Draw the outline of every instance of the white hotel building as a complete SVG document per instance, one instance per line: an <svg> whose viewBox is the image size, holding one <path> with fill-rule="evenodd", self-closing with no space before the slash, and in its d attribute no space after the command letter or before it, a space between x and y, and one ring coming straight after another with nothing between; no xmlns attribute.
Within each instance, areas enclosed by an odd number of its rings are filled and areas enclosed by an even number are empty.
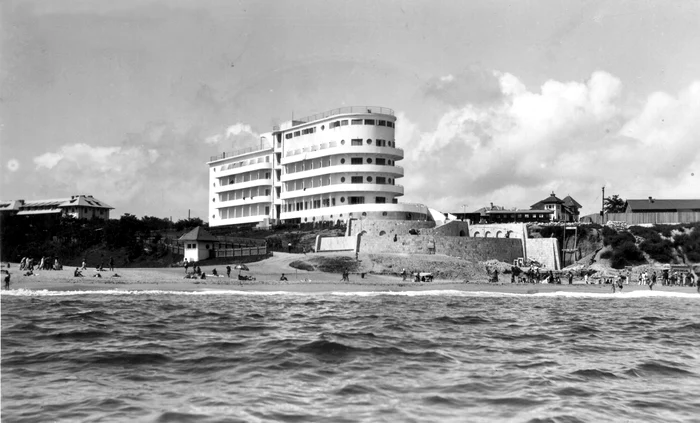
<svg viewBox="0 0 700 423"><path fill-rule="evenodd" d="M362 106L342 108L284 123L271 132L262 135L260 147L228 152L212 157L208 163L210 180L209 226L217 226L246 224L266 226L276 221L290 223L345 220L351 218L363 219L424 220L428 218L428 209L422 204L400 204L397 199L405 193L403 187L395 182L405 174L403 168L396 163L403 159L404 151L396 146L395 133L396 118L392 109Z"/></svg>

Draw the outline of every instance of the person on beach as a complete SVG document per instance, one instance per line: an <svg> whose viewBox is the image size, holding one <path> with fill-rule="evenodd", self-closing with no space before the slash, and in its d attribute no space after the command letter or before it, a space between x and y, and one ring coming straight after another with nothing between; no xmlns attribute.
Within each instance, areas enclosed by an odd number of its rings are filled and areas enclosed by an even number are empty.
<svg viewBox="0 0 700 423"><path fill-rule="evenodd" d="M654 272L652 272L651 279L650 290L652 285L653 286L656 282L657 280L657 276L655 270Z"/></svg>
<svg viewBox="0 0 700 423"><path fill-rule="evenodd" d="M79 268L76 267L74 271L74 277L83 277L82 273L79 269Z"/></svg>
<svg viewBox="0 0 700 423"><path fill-rule="evenodd" d="M402 280L405 281L407 277L407 273L405 268L402 268L402 270L400 274L402 276Z"/></svg>
<svg viewBox="0 0 700 423"><path fill-rule="evenodd" d="M306 254L306 249L304 245L302 248L302 252L305 256Z"/></svg>
<svg viewBox="0 0 700 423"><path fill-rule="evenodd" d="M292 244L290 241L288 244L288 253L291 253L292 248Z"/></svg>
<svg viewBox="0 0 700 423"><path fill-rule="evenodd" d="M114 270L114 261L113 257L110 257L109 260L109 270L112 271Z"/></svg>
<svg viewBox="0 0 700 423"><path fill-rule="evenodd" d="M617 282L619 290L622 292L624 282L624 278L621 274L618 278ZM613 284L615 283L613 280Z"/></svg>
<svg viewBox="0 0 700 423"><path fill-rule="evenodd" d="M5 284L5 289L8 290L10 289L10 283L11 275L9 271L5 270L3 270L3 273L5 273L5 275L3 279Z"/></svg>
<svg viewBox="0 0 700 423"><path fill-rule="evenodd" d="M87 270L87 267L86 258L83 258L81 270Z"/></svg>
<svg viewBox="0 0 700 423"><path fill-rule="evenodd" d="M184 262L184 267L186 275L188 273L189 263L186 259Z"/></svg>
<svg viewBox="0 0 700 423"><path fill-rule="evenodd" d="M614 283L611 284L612 288L612 293L616 293L616 284Z"/></svg>
<svg viewBox="0 0 700 423"><path fill-rule="evenodd" d="M283 272L280 278L280 281L286 281L288 280L284 273Z"/></svg>
<svg viewBox="0 0 700 423"><path fill-rule="evenodd" d="M218 276L218 273L216 269L214 268L212 271L212 275L214 276Z"/></svg>
<svg viewBox="0 0 700 423"><path fill-rule="evenodd" d="M568 273L568 282L570 286L573 282L573 274L570 270Z"/></svg>
<svg viewBox="0 0 700 423"><path fill-rule="evenodd" d="M226 269L227 277L230 278L231 270L231 266L226 266Z"/></svg>

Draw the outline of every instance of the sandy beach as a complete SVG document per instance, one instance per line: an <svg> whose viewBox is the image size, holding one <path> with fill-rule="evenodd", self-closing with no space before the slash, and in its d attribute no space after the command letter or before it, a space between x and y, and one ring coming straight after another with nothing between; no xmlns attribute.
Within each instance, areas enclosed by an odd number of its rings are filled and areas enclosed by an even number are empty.
<svg viewBox="0 0 700 423"><path fill-rule="evenodd" d="M263 292L293 292L304 293L349 292L415 291L455 290L469 292L483 292L529 294L553 292L611 293L611 285L586 284L581 280L575 280L573 284L511 284L506 274L501 283L489 283L485 281L468 281L436 280L432 282L419 282L403 281L397 276L366 274L363 279L359 274L350 274L350 282L340 282L340 275L315 271L297 271L287 265L295 256L281 254L261 262L248 264L249 270L240 273L254 277L256 281L238 281L238 271L232 271L230 278L225 276L225 266L201 266L201 270L208 274L206 279L186 279L184 268L127 268L98 272L93 269L82 270L84 277L73 277L74 268L65 268L59 271L37 271L31 276L24 276L16 263L11 264L11 289L66 291L125 290L132 291L209 291L213 290ZM653 291L695 293L697 288L691 287L661 286L657 284ZM641 290L648 291L649 287L630 284L624 286L623 292ZM214 277L210 274L215 269L224 276ZM279 281L282 272L287 277L287 281Z"/></svg>

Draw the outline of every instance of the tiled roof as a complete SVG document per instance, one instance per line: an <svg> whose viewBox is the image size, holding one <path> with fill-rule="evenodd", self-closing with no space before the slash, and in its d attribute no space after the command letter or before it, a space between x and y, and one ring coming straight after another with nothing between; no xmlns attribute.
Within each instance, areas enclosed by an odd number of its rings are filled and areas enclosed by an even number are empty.
<svg viewBox="0 0 700 423"><path fill-rule="evenodd" d="M628 199L627 204L631 211L643 211L666 210L700 210L700 199Z"/></svg>
<svg viewBox="0 0 700 423"><path fill-rule="evenodd" d="M580 204L570 196L568 194L564 199L564 205L566 205L568 207L574 206L578 208L582 208L582 205Z"/></svg>
<svg viewBox="0 0 700 423"><path fill-rule="evenodd" d="M532 209L536 209L540 206L546 204L564 204L564 201L560 199L552 192L549 197L536 203L531 206Z"/></svg>
<svg viewBox="0 0 700 423"><path fill-rule="evenodd" d="M219 240L203 228L202 227L198 227L185 234L178 239L181 241L211 241L215 242Z"/></svg>
<svg viewBox="0 0 700 423"><path fill-rule="evenodd" d="M81 195L62 200L62 202L58 207L90 207L112 209L114 208L105 203L89 195Z"/></svg>

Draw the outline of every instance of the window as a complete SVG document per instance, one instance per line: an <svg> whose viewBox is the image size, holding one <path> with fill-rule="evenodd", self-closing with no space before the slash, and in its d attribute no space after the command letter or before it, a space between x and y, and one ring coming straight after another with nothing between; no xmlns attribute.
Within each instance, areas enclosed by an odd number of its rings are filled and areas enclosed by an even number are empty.
<svg viewBox="0 0 700 423"><path fill-rule="evenodd" d="M362 119L352 119L351 121L351 125L361 125L362 123Z"/></svg>
<svg viewBox="0 0 700 423"><path fill-rule="evenodd" d="M376 146L382 147L386 147L386 140L377 139L376 142Z"/></svg>
<svg viewBox="0 0 700 423"><path fill-rule="evenodd" d="M332 198L331 201L332 206L335 206L336 204L336 199L334 198Z"/></svg>
<svg viewBox="0 0 700 423"><path fill-rule="evenodd" d="M345 201L345 197L341 197L340 200L341 203L344 203Z"/></svg>
<svg viewBox="0 0 700 423"><path fill-rule="evenodd" d="M387 125L385 126L389 127L394 128L394 124L393 122L387 121Z"/></svg>
<svg viewBox="0 0 700 423"><path fill-rule="evenodd" d="M313 207L314 209L322 207L321 206L321 200L313 200Z"/></svg>
<svg viewBox="0 0 700 423"><path fill-rule="evenodd" d="M269 196L270 194L270 190L271 189L267 188L265 190L265 196Z"/></svg>
<svg viewBox="0 0 700 423"><path fill-rule="evenodd" d="M345 143L345 141L343 140L341 140L341 145L344 145Z"/></svg>
<svg viewBox="0 0 700 423"><path fill-rule="evenodd" d="M345 177L341 177L341 183L344 183L345 181Z"/></svg>
<svg viewBox="0 0 700 423"><path fill-rule="evenodd" d="M340 162L341 164L345 164L345 159L343 158L341 158Z"/></svg>
<svg viewBox="0 0 700 423"><path fill-rule="evenodd" d="M386 165L386 159L382 158L377 158L376 161L376 165Z"/></svg>
<svg viewBox="0 0 700 423"><path fill-rule="evenodd" d="M348 124L348 120L342 120L341 122L341 126L347 126Z"/></svg>
<svg viewBox="0 0 700 423"><path fill-rule="evenodd" d="M386 184L386 177L377 177L376 179L376 183L379 184Z"/></svg>
<svg viewBox="0 0 700 423"><path fill-rule="evenodd" d="M288 133L285 135L285 139L290 139L294 136L293 135L290 131L290 133Z"/></svg>
<svg viewBox="0 0 700 423"><path fill-rule="evenodd" d="M372 163L372 158L367 158L367 163L370 164Z"/></svg>
<svg viewBox="0 0 700 423"><path fill-rule="evenodd" d="M373 179L371 176L368 176L367 179L367 181L371 183Z"/></svg>
<svg viewBox="0 0 700 423"><path fill-rule="evenodd" d="M363 139L352 139L351 145L354 146L361 146L363 145L362 140Z"/></svg>
<svg viewBox="0 0 700 423"><path fill-rule="evenodd" d="M375 197L375 203L382 204L386 203L386 197Z"/></svg>
<svg viewBox="0 0 700 423"><path fill-rule="evenodd" d="M378 120L377 122L377 126L386 126L386 121L382 120Z"/></svg>
<svg viewBox="0 0 700 423"><path fill-rule="evenodd" d="M300 131L295 131L294 133L294 137L296 137L300 136Z"/></svg>
<svg viewBox="0 0 700 423"><path fill-rule="evenodd" d="M266 171L264 179L270 179L270 174L271 173L267 172Z"/></svg>
<svg viewBox="0 0 700 423"><path fill-rule="evenodd" d="M362 182L362 177L360 176L352 176L351 179L351 183L356 184L361 184Z"/></svg>
<svg viewBox="0 0 700 423"><path fill-rule="evenodd" d="M364 197L349 197L349 204L353 205L354 204L363 204L365 203L364 199L365 201Z"/></svg>
<svg viewBox="0 0 700 423"><path fill-rule="evenodd" d="M375 125L375 120L371 119L365 119L364 122L365 125Z"/></svg>
<svg viewBox="0 0 700 423"><path fill-rule="evenodd" d="M362 165L363 163L363 159L361 158L351 158L351 164L354 165Z"/></svg>
<svg viewBox="0 0 700 423"><path fill-rule="evenodd" d="M325 129L325 125L322 125L321 128L323 131Z"/></svg>
<svg viewBox="0 0 700 423"><path fill-rule="evenodd" d="M372 140L371 139L367 139L367 141L366 141L368 145L371 145L372 144Z"/></svg>
<svg viewBox="0 0 700 423"><path fill-rule="evenodd" d="M325 207L329 207L330 205L330 200L328 199L323 199L322 202L322 206Z"/></svg>

